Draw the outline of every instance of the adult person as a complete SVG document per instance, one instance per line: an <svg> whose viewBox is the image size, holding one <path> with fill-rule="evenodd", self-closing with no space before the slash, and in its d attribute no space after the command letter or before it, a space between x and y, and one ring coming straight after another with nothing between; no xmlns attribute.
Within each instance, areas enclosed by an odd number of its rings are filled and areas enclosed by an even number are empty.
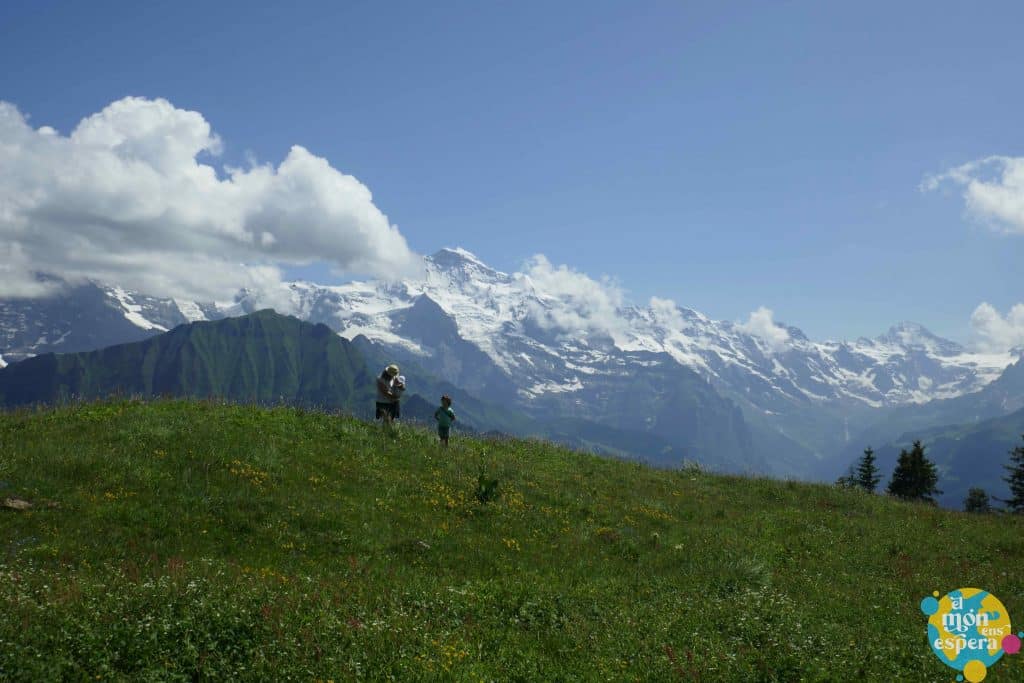
<svg viewBox="0 0 1024 683"><path fill-rule="evenodd" d="M395 364L389 364L376 379L377 393L375 419L382 419L387 422L400 418L400 392L395 390L395 383L399 373L399 367Z"/></svg>

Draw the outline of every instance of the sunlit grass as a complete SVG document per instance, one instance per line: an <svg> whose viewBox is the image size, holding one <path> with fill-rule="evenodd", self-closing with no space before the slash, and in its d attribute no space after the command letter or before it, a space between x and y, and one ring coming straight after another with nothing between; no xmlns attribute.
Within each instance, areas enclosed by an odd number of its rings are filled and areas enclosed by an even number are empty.
<svg viewBox="0 0 1024 683"><path fill-rule="evenodd" d="M132 402L122 401L0 415L0 496L20 496L35 503L31 512L0 512L0 680L102 679L399 680L953 680L927 647L919 599L933 591L975 586L988 589L1024 620L1024 581L1015 569L1024 557L1024 524L1006 516L972 516L816 485L711 475L697 470L667 471L573 453L539 441L466 439L455 433L449 450L438 447L434 433L404 425L391 430L344 417L284 408L266 409L186 401ZM986 681L1018 680L1024 669L1009 656L992 668ZM498 480L498 496L480 502L481 476Z"/></svg>

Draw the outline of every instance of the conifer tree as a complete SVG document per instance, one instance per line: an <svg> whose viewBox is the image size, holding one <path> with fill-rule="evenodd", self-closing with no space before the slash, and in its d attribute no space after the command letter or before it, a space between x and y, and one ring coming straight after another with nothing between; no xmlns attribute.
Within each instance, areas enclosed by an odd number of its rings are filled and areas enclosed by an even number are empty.
<svg viewBox="0 0 1024 683"><path fill-rule="evenodd" d="M864 450L864 454L858 463L856 484L868 492L873 493L877 487L880 477L877 466L875 464L875 456L872 449L869 447Z"/></svg>
<svg viewBox="0 0 1024 683"><path fill-rule="evenodd" d="M1011 495L1009 499L1001 501L1007 504L1010 511L1014 513L1024 513L1024 446L1018 446L1010 452L1010 464L1003 466L1010 473L1002 479L1009 484Z"/></svg>
<svg viewBox="0 0 1024 683"><path fill-rule="evenodd" d="M974 487L969 490L967 497L964 502L964 509L966 512L979 513L986 513L991 512L990 498L983 488Z"/></svg>
<svg viewBox="0 0 1024 683"><path fill-rule="evenodd" d="M925 455L925 450L920 441L918 440L913 443L911 451L901 450L898 462L887 489L889 494L908 500L936 503L932 495L942 493L937 488L938 477L936 467Z"/></svg>

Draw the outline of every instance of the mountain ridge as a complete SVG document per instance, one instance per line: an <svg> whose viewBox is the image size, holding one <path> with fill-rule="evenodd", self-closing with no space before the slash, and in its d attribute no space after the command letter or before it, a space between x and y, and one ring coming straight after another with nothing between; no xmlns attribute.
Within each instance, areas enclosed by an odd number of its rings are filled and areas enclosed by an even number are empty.
<svg viewBox="0 0 1024 683"><path fill-rule="evenodd" d="M383 349L360 336L350 342L320 323L310 323L266 309L237 317L185 323L145 340L116 345L95 351L34 356L0 370L0 405L11 407L103 398L111 395L205 397L268 405L279 403L330 410L340 409L369 418L375 393L373 369L396 360ZM756 468L750 456L752 440L736 407L682 367L675 368L677 393L662 403L672 414L651 416L665 425L654 425L650 436L634 428L640 416L633 414L598 421L579 418L572 423L553 414L550 419L533 419L506 405L492 405L435 376L415 363L403 361L403 372L413 390L404 402L403 416L430 422L432 402L423 396L448 394L457 401L460 429L542 437L591 450L652 461L663 466L678 466L687 458L724 471L770 470L765 462ZM637 376L638 391L650 391L650 377ZM418 304L430 314L435 312L430 303ZM577 432L565 431L571 423ZM646 453L654 443L656 452Z"/></svg>
<svg viewBox="0 0 1024 683"><path fill-rule="evenodd" d="M326 325L314 325L268 311L260 311L244 317L183 324L156 336L92 351L57 355L49 353L29 358L0 370L0 401L9 407L70 400L103 398L113 393L136 395L214 396L269 404L283 400L299 405L341 407L354 404L368 389L369 381L362 357L351 343L337 336Z"/></svg>
<svg viewBox="0 0 1024 683"><path fill-rule="evenodd" d="M775 324L776 339L773 343L736 322L714 320L699 311L660 301L645 307L621 302L595 313L585 307L584 293L565 293L527 272L508 274L495 270L464 248L445 248L425 258L422 278L397 282L355 281L329 287L307 282L291 282L285 290L286 306L301 320L325 324L349 341L361 337L388 356L414 361L465 390L540 418L555 417L598 419L608 395L629 395L628 384L633 376L644 376L651 387L659 388L656 373L679 367L693 373L742 410L747 424L759 434L792 446L797 464L834 457L843 446L894 411L912 412L931 401L973 395L996 380L1014 360L1013 354L979 354L936 336L919 323L899 322L882 335L849 342L813 342L796 326ZM207 304L149 297L112 287L88 286L82 294L106 322L107 334L144 337L186 321L240 315L262 308L259 292L240 292L233 301ZM42 352L85 347L99 338L64 321L50 302L0 302L0 352L8 362ZM656 409L656 393L639 394L638 413L647 416ZM698 385L674 371L669 374L699 393Z"/></svg>

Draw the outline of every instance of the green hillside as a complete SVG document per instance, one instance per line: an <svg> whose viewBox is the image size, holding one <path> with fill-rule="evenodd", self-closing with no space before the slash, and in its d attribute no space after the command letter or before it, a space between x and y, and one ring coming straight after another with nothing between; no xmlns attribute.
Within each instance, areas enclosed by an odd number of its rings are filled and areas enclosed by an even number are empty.
<svg viewBox="0 0 1024 683"><path fill-rule="evenodd" d="M359 351L324 325L314 325L267 310L245 316L180 326L168 332L139 342L108 347L97 351L34 357L0 371L0 405L12 406L65 401L72 398L87 399L117 395L220 397L265 404L284 402L299 405L337 408L368 404L372 399L372 382Z"/></svg>
<svg viewBox="0 0 1024 683"><path fill-rule="evenodd" d="M977 585L999 596L1016 619L1024 619L1024 577L1014 570L1024 558L1024 522L1003 516L971 516L818 485L710 475L697 470L669 471L567 451L538 441L471 439L456 433L450 449L442 450L429 432L404 425L392 430L353 419L283 407L232 406L208 401L121 401L0 414L0 500L14 496L34 503L29 511L0 510L0 680L468 680L472 681L641 680L729 681L952 680L955 676L928 649L919 601L932 592ZM1020 680L1024 671L1020 657L1003 657L985 681ZM479 501L480 474L498 481L498 498Z"/></svg>

